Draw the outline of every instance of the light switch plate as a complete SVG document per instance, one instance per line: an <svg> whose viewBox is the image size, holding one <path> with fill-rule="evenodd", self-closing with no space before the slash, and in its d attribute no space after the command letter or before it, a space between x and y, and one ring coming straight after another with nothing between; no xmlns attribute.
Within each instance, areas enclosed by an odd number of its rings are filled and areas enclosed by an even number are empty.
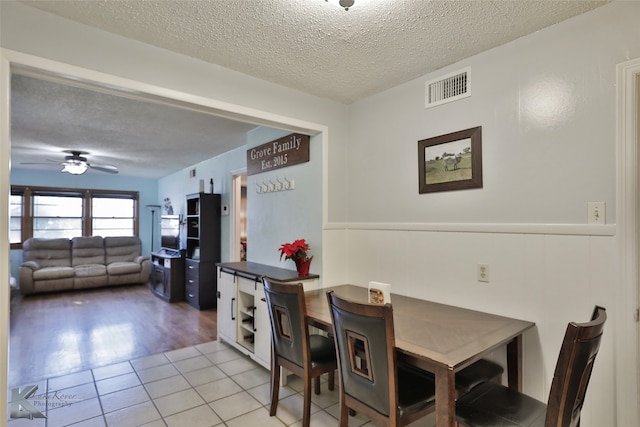
<svg viewBox="0 0 640 427"><path fill-rule="evenodd" d="M588 224L606 224L606 207L605 202L588 202Z"/></svg>

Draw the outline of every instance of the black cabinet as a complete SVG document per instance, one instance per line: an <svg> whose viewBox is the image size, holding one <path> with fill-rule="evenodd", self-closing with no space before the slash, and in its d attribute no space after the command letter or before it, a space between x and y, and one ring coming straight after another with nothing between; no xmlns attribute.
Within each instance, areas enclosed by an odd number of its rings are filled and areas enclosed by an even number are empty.
<svg viewBox="0 0 640 427"><path fill-rule="evenodd" d="M185 287L184 283L185 271L185 261L182 252L163 248L159 252L151 254L152 262L152 270L150 280L150 288L153 293L164 300L170 302L184 301L185 297Z"/></svg>
<svg viewBox="0 0 640 427"><path fill-rule="evenodd" d="M196 193L187 196L187 208L186 225L187 235L186 240L185 297L188 303L197 309L208 309L216 306L217 281L216 268L216 263L220 262L221 254L220 220L221 210L221 198L219 194Z"/></svg>

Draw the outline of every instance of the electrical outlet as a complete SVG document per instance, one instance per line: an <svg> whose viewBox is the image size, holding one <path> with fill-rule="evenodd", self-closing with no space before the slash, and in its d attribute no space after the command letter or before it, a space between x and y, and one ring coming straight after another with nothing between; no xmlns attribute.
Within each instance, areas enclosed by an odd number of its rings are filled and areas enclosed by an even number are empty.
<svg viewBox="0 0 640 427"><path fill-rule="evenodd" d="M606 209L605 202L588 202L588 224L606 224Z"/></svg>
<svg viewBox="0 0 640 427"><path fill-rule="evenodd" d="M477 267L477 280L480 282L489 282L490 280L490 275L489 264L478 264Z"/></svg>

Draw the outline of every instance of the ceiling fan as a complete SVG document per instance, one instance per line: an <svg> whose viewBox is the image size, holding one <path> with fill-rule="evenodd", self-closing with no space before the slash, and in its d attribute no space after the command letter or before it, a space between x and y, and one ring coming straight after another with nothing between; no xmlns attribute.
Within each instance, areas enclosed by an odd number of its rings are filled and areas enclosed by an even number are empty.
<svg viewBox="0 0 640 427"><path fill-rule="evenodd" d="M73 150L64 150L65 153L69 153L70 155L65 156L64 161L61 161L46 159L50 162L54 162L64 167L60 171L76 175L80 175L86 172L88 168L94 169L98 171L114 174L118 174L118 170L115 166L109 165L102 165L90 164L87 160L87 158L82 156L89 154L88 152ZM51 164L49 163L21 163L24 164Z"/></svg>

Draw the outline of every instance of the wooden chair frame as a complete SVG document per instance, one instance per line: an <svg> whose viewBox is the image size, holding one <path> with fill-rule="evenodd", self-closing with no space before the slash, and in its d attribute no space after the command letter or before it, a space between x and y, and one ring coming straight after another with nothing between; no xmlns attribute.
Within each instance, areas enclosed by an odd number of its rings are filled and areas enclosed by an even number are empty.
<svg viewBox="0 0 640 427"><path fill-rule="evenodd" d="M308 427L310 422L311 392L312 380L315 380L314 394L320 394L320 376L328 372L328 390L334 390L334 374L337 367L337 363L326 365L313 366L311 352L309 327L305 301L303 285L299 283L294 284L275 281L267 278L263 278L265 293L271 325L272 338L271 343L271 395L270 416L276 416L279 394L281 367L301 377L304 382L303 396L304 400L303 417L302 427ZM277 341L283 329L282 322L285 315L288 319L290 328L281 339L295 346L299 341L302 348L302 360L298 361L287 359L280 354L277 349ZM295 310L275 304L272 300L272 294L291 295L297 299L297 306Z"/></svg>
<svg viewBox="0 0 640 427"><path fill-rule="evenodd" d="M459 425L472 426L488 426L498 422L502 425L512 425L536 427L578 427L584 399L596 356L598 352L607 315L604 308L596 306L590 321L585 323L569 323L561 346L548 399L546 404L519 392L500 385L485 383L472 390L469 394L459 399L457 406L457 418Z"/></svg>
<svg viewBox="0 0 640 427"><path fill-rule="evenodd" d="M336 347L340 386L340 427L347 427L349 412L354 411L363 414L377 425L402 426L409 424L435 410L435 405L431 405L420 411L401 416L399 412L399 398L397 368L397 358L395 348L395 338L393 316L393 311L390 304L382 305L363 304L349 301L339 298L332 292L328 292L327 297L331 310L332 322L334 326L334 337L336 341ZM343 366L343 360L340 356L341 351L351 353L345 359L355 363L356 350L350 341L350 348L340 348L338 334L342 333L341 329L337 322L334 311L334 307L357 315L384 319L384 328L387 342L386 349L388 388L389 392L388 398L389 406L386 410L389 416L384 415L381 408L373 408L355 397L345 393L344 378L346 370L358 371L356 375L366 377L372 375L368 370L372 363L368 349L363 354L362 349L357 351L359 357L363 357L365 365L357 366ZM362 374L362 369L367 370L367 374Z"/></svg>

